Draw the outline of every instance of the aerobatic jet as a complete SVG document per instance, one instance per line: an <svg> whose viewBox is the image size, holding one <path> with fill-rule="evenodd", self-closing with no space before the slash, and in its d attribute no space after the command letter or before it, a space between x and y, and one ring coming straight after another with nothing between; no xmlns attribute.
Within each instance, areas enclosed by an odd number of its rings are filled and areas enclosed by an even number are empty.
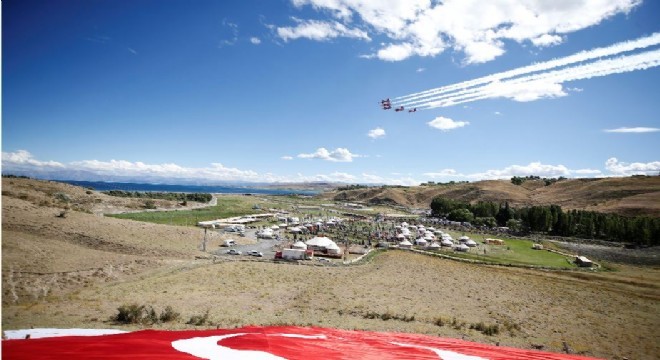
<svg viewBox="0 0 660 360"><path fill-rule="evenodd" d="M418 110L415 108L408 110L409 113L415 112Z"/></svg>
<svg viewBox="0 0 660 360"><path fill-rule="evenodd" d="M397 112L404 111L404 106L401 106L397 108L394 110Z"/></svg>

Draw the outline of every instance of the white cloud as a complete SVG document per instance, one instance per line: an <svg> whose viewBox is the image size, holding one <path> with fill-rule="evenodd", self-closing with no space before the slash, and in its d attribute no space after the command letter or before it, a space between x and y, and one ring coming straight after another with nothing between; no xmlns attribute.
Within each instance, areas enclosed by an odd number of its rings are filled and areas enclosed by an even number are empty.
<svg viewBox="0 0 660 360"><path fill-rule="evenodd" d="M385 136L386 134L385 130L379 127L378 127L374 129L373 129L368 132L367 136L372 138L373 139L377 139Z"/></svg>
<svg viewBox="0 0 660 360"><path fill-rule="evenodd" d="M303 153L298 155L299 158L320 159L335 162L352 162L353 158L362 157L361 155L352 154L348 149L344 148L337 148L333 151L329 151L322 147L316 150L316 152L307 154Z"/></svg>
<svg viewBox="0 0 660 360"><path fill-rule="evenodd" d="M313 40L322 41L328 40L339 37L355 38L370 41L371 39L365 31L355 28L348 28L345 25L335 21L301 20L297 20L298 25L294 27L278 27L276 31L278 36L285 41L293 40L301 38L305 38Z"/></svg>
<svg viewBox="0 0 660 360"><path fill-rule="evenodd" d="M660 131L660 128L642 127L620 127L622 128L612 129L607 129L603 130L606 132L615 133L641 133L656 132Z"/></svg>
<svg viewBox="0 0 660 360"><path fill-rule="evenodd" d="M647 163L638 163L640 162L631 163L619 162L617 158L612 157L607 160L605 164L606 169L613 174L617 176L644 175L657 175L660 171L660 161L655 161Z"/></svg>
<svg viewBox="0 0 660 360"><path fill-rule="evenodd" d="M31 153L25 150L18 150L15 152L2 152L2 166L4 170L9 170L17 168L30 167L41 167L58 168L62 168L65 166L63 164L58 162L52 161L40 161L35 159Z"/></svg>
<svg viewBox="0 0 660 360"><path fill-rule="evenodd" d="M583 175L586 176L598 176L602 175L602 174L601 170L593 169L580 169L576 170L571 170L571 174L575 174L579 176L576 177L579 177Z"/></svg>
<svg viewBox="0 0 660 360"><path fill-rule="evenodd" d="M250 40L251 43L255 45L257 45L261 43L261 40L257 37L251 37Z"/></svg>
<svg viewBox="0 0 660 360"><path fill-rule="evenodd" d="M433 178L450 177L464 177L465 175L458 173L456 170L452 169L442 169L441 171L435 172L424 173L423 175Z"/></svg>
<svg viewBox="0 0 660 360"><path fill-rule="evenodd" d="M423 68L419 68L415 70L417 71L416 72L420 73L425 71L427 69Z"/></svg>
<svg viewBox="0 0 660 360"><path fill-rule="evenodd" d="M406 59L412 55L414 50L410 44L405 43L401 44L391 44L386 47L379 50L376 55L379 59L387 61L400 61Z"/></svg>
<svg viewBox="0 0 660 360"><path fill-rule="evenodd" d="M437 118L427 123L431 127L438 129L442 131L447 131L455 129L469 125L469 122L463 121L455 121L451 119L443 117L437 117Z"/></svg>
<svg viewBox="0 0 660 360"><path fill-rule="evenodd" d="M291 156L282 156L281 159L286 160L293 160L293 157Z"/></svg>
<svg viewBox="0 0 660 360"><path fill-rule="evenodd" d="M506 42L528 43L537 47L553 46L563 41L563 35L596 25L613 16L627 13L640 4L642 0L552 1L535 1L501 0L494 2L479 0L446 0L441 2L426 0L291 0L295 7L299 9L308 6L321 13L329 13L338 24L349 25L368 30L374 36L383 36L391 40L389 44L364 57L375 57L389 61L399 61L414 55L421 56L435 56L448 47L464 52L466 63L476 63L489 61L503 54ZM328 39L323 36L290 36L286 33L279 35L286 40L302 37L319 40ZM364 35L358 37L366 40L370 36L362 29Z"/></svg>
<svg viewBox="0 0 660 360"><path fill-rule="evenodd" d="M224 18L222 21L223 28L229 31L224 31L225 35L229 35L229 38L224 39L220 41L219 47L227 46L231 46L235 44L238 40L239 30L237 24L231 22Z"/></svg>
<svg viewBox="0 0 660 360"><path fill-rule="evenodd" d="M536 38L532 39L531 38L531 42L538 47L545 47L552 46L560 44L563 40L562 37L557 35L544 34Z"/></svg>
<svg viewBox="0 0 660 360"><path fill-rule="evenodd" d="M528 176L533 175L543 177L557 177L562 176L567 177L570 175L570 171L565 165L555 165L543 164L540 162L533 162L527 165L513 165L497 170L488 170L482 173L471 174L466 177L468 177L476 180L481 179L504 179L516 176Z"/></svg>
<svg viewBox="0 0 660 360"><path fill-rule="evenodd" d="M314 181L338 182L354 182L356 178L356 177L350 174L346 173L339 172L335 172L327 175L323 174L317 175L314 177Z"/></svg>

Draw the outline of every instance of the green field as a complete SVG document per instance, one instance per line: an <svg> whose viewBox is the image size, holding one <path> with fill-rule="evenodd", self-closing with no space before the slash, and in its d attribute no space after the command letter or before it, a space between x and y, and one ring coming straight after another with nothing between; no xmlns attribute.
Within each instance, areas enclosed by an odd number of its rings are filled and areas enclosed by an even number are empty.
<svg viewBox="0 0 660 360"><path fill-rule="evenodd" d="M546 250L536 250L532 249L533 240L514 239L500 236L486 236L479 234L473 234L465 233L478 243L478 247L470 249L468 253L455 252L452 250L441 250L438 252L451 256L501 264L524 265L532 265L556 268L576 268L576 265L572 263L572 259ZM505 245L484 245L483 240L487 237L491 237L504 240ZM452 236L457 239L464 234L452 233Z"/></svg>
<svg viewBox="0 0 660 360"><path fill-rule="evenodd" d="M163 224L167 224L185 226L196 226L197 222L251 214L258 212L253 209L254 204L264 208L272 206L268 202L259 197L238 195L226 195L218 196L217 205L200 209L188 210L164 211L157 211L106 215L111 217Z"/></svg>

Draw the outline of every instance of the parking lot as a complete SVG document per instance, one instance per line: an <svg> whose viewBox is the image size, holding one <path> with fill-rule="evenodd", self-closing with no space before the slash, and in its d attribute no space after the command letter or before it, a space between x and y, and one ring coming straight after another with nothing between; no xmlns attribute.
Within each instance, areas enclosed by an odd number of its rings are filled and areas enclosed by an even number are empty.
<svg viewBox="0 0 660 360"><path fill-rule="evenodd" d="M250 256L246 254L252 250L263 253L263 259L273 259L275 255L274 246L279 244L282 242L275 239L261 238L257 238L255 229L246 229L244 233L245 237L257 241L253 244L242 245L238 244L230 247L225 247L223 246L212 252L214 255L223 256ZM233 249L241 252L241 255L226 254L231 249ZM234 240L240 239L238 233L226 233L229 234L235 234Z"/></svg>

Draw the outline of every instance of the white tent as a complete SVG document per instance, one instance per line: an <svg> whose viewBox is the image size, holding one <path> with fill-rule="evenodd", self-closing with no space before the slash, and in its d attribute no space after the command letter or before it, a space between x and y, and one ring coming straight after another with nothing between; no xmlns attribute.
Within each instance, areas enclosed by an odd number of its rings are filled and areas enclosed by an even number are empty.
<svg viewBox="0 0 660 360"><path fill-rule="evenodd" d="M300 233L303 231L298 227L293 227L288 230L292 233Z"/></svg>
<svg viewBox="0 0 660 360"><path fill-rule="evenodd" d="M418 238L418 240L417 238L415 242L417 246L418 245L421 246L425 246L429 243L428 242L426 239L422 238Z"/></svg>
<svg viewBox="0 0 660 360"><path fill-rule="evenodd" d="M461 236L459 239L460 242L465 242L471 239L467 236Z"/></svg>
<svg viewBox="0 0 660 360"><path fill-rule="evenodd" d="M332 242L326 247L328 254L342 254L342 252L338 245L336 243Z"/></svg>
<svg viewBox="0 0 660 360"><path fill-rule="evenodd" d="M272 225L270 228L273 230L279 230L280 227L277 225Z"/></svg>
<svg viewBox="0 0 660 360"><path fill-rule="evenodd" d="M295 249L301 249L305 250L307 249L307 245L303 242L302 241L298 241L291 246Z"/></svg>
<svg viewBox="0 0 660 360"><path fill-rule="evenodd" d="M434 249L439 249L441 246L436 242L432 242L434 243L430 243L432 244L428 246L428 248L433 250Z"/></svg>
<svg viewBox="0 0 660 360"><path fill-rule="evenodd" d="M411 243L407 240L405 240L399 243L399 247L404 248L410 248L412 247L412 243Z"/></svg>
<svg viewBox="0 0 660 360"><path fill-rule="evenodd" d="M477 244L474 240L468 239L469 240L465 241L465 245L469 247L473 247L477 246Z"/></svg>
<svg viewBox="0 0 660 360"><path fill-rule="evenodd" d="M441 245L444 246L450 247L454 245L452 241L448 239L444 239L444 237L441 242Z"/></svg>
<svg viewBox="0 0 660 360"><path fill-rule="evenodd" d="M464 244L460 244L453 249L456 251L466 252L470 249L469 248L468 246Z"/></svg>
<svg viewBox="0 0 660 360"><path fill-rule="evenodd" d="M334 246L337 246L336 243L327 237L315 237L305 242L307 246L311 246L321 248L327 248L332 245L330 244L334 244Z"/></svg>

